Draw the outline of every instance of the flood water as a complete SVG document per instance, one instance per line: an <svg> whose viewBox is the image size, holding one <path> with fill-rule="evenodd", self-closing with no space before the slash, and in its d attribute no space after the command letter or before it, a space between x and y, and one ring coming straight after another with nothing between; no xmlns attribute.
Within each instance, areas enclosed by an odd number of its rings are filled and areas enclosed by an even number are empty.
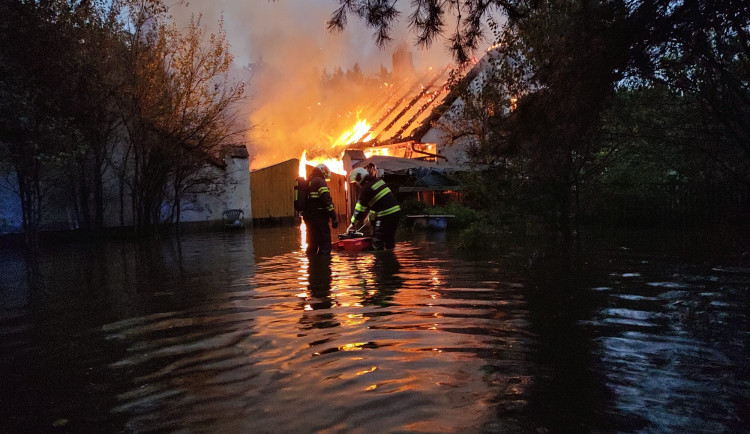
<svg viewBox="0 0 750 434"><path fill-rule="evenodd" d="M746 231L666 234L658 231L587 237L571 269L546 256L541 246L511 241L498 252L460 252L450 234L406 234L393 252L342 254L308 260L300 243L300 228L256 228L245 232L194 234L162 241L51 245L44 249L31 284L20 251L0 247L0 386L2 429L8 432L604 432L750 432L750 257Z"/></svg>

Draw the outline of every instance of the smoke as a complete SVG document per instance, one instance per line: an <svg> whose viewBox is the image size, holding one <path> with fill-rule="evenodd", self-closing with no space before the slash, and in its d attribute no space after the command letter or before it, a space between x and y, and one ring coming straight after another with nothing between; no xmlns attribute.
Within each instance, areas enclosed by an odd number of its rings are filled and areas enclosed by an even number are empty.
<svg viewBox="0 0 750 434"><path fill-rule="evenodd" d="M170 12L178 23L187 22L192 14L202 14L201 23L211 30L223 19L224 29L235 56L236 77L247 81L248 104L245 108L252 130L248 138L253 168L258 168L300 156L303 150L324 149L336 137L355 124L359 108L355 98L367 99L360 89L339 89L335 94L320 87L323 72L330 74L339 68L345 72L352 69L356 62L366 77L375 77L383 68L392 71L391 57L397 44L405 43L412 47L415 70L420 71L430 67L441 68L452 61L444 46L439 40L429 51L413 47L413 36L404 28L408 13L408 2L402 1L400 23L392 32L393 44L383 49L376 45L372 29L366 28L356 17L350 16L346 29L340 33L329 33L325 24L339 3L333 0L276 1L250 0L203 0L174 6ZM379 83L369 82L369 92L379 93Z"/></svg>

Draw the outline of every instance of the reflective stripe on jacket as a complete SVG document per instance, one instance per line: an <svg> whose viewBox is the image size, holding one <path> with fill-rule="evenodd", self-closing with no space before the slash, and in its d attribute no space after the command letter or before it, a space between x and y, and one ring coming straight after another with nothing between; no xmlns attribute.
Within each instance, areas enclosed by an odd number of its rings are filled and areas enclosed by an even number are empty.
<svg viewBox="0 0 750 434"><path fill-rule="evenodd" d="M328 213L333 219L336 216L333 202L326 181L322 177L313 175L309 182L308 199L305 212L310 213Z"/></svg>
<svg viewBox="0 0 750 434"><path fill-rule="evenodd" d="M352 224L364 219L369 208L372 215L372 219L392 214L401 209L395 196L387 185L383 181L368 175L362 182L362 186L363 190L357 203L351 219Z"/></svg>

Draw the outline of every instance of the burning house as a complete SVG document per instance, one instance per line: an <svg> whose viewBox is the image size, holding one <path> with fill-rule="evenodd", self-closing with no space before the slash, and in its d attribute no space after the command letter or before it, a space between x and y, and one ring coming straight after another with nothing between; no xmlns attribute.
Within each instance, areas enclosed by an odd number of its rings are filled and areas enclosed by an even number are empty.
<svg viewBox="0 0 750 434"><path fill-rule="evenodd" d="M456 71L449 65L439 68L429 68L420 73L415 71L410 52L402 45L393 54L393 73L390 81L377 84L377 90L349 103L356 104L356 118L348 118L350 127L337 136L328 137L327 142L316 150L306 148L299 159L295 158L254 170L251 175L251 184L254 220L285 219L293 216L292 201L292 184L297 172L295 168L301 161L313 165L324 161L335 174L344 175L354 168L373 162L380 168L381 174L401 198L412 197L434 206L437 202L458 199L460 187L443 172L459 171L465 160L455 153L456 159L446 154L446 144L432 125L442 111L449 103L450 86ZM356 192L349 192L344 181L343 197L333 199L345 206L336 208L350 213L356 199ZM286 197L284 206L271 203L281 197ZM299 131L305 127L295 127ZM427 141L428 137L436 141Z"/></svg>

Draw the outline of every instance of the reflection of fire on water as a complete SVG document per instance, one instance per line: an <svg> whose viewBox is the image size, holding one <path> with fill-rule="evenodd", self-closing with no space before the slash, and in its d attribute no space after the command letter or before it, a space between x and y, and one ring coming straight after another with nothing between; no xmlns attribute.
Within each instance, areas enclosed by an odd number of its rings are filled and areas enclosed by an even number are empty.
<svg viewBox="0 0 750 434"><path fill-rule="evenodd" d="M301 220L300 231L301 240L300 243L301 248L304 252L306 250L308 246L307 239L307 229L304 220Z"/></svg>

